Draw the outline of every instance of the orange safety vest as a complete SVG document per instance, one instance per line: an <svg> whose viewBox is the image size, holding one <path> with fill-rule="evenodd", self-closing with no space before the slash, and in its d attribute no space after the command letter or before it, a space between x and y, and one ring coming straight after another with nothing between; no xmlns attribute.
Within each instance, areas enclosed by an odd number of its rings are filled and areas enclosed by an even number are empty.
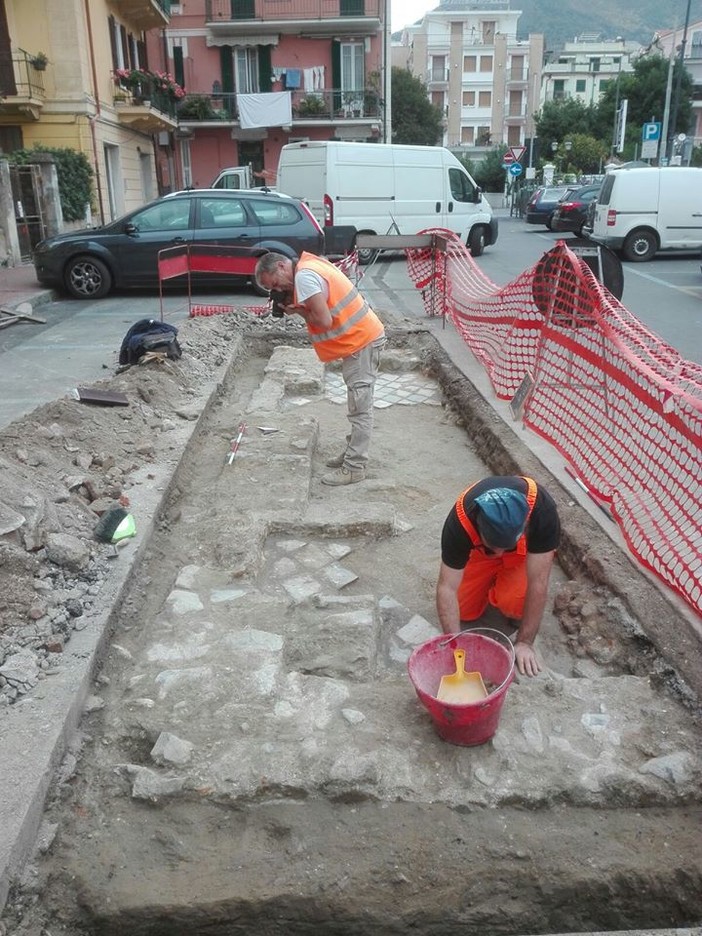
<svg viewBox="0 0 702 936"><path fill-rule="evenodd" d="M307 325L313 347L321 361L327 362L346 357L362 349L384 334L383 324L362 296L343 273L327 260L303 251L295 269L311 269L327 282L329 293L328 304L332 317L332 324L327 330Z"/></svg>
<svg viewBox="0 0 702 936"><path fill-rule="evenodd" d="M455 506L460 523L470 538L473 547L481 546L482 542L476 529L465 513L464 500L466 495L476 484L472 484L461 493L457 499ZM528 506L528 512L525 524L525 531L535 503L537 494L537 484L531 479L520 475L527 485L526 497ZM524 531L517 542L516 551L518 555L525 556L527 552L526 534Z"/></svg>

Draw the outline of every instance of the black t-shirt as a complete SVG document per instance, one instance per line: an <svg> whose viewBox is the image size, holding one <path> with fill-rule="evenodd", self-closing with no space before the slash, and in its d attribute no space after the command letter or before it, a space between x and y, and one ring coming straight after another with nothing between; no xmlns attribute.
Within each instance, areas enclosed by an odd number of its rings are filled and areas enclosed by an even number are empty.
<svg viewBox="0 0 702 936"><path fill-rule="evenodd" d="M560 536L560 523L555 503L543 486L537 485L537 494L534 507L525 530L528 553L544 553L557 549ZM471 540L461 524L454 504L444 524L441 540L442 562L451 569L463 569L467 563L472 547ZM474 485L464 499L464 509L469 520L476 526L475 517L479 509L475 504L475 499L488 490L502 487L516 490L527 495L527 485L523 478L516 476L492 476L484 479Z"/></svg>

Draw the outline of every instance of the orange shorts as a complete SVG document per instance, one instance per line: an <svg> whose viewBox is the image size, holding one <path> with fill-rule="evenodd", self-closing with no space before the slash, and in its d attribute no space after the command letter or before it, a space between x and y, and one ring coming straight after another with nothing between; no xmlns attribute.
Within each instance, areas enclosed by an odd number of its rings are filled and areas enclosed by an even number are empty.
<svg viewBox="0 0 702 936"><path fill-rule="evenodd" d="M458 592L458 597L461 621L473 621L480 617L489 603L497 608L508 618L521 619L527 590L526 555L521 555L517 552L503 554L499 556L486 555L480 549L472 549Z"/></svg>

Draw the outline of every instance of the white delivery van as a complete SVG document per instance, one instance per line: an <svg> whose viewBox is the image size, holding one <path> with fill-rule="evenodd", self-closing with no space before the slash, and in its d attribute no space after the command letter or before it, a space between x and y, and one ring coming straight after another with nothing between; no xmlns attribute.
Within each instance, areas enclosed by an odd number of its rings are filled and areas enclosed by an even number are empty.
<svg viewBox="0 0 702 936"><path fill-rule="evenodd" d="M614 169L606 174L595 208L591 239L621 252L626 259L639 262L650 260L659 251L689 250L699 251L702 246L702 168L682 167L643 167Z"/></svg>
<svg viewBox="0 0 702 936"><path fill-rule="evenodd" d="M325 141L308 141L288 144L282 147L277 176L277 189L306 202L322 226L348 225L356 228L357 233L381 234L396 233L411 235L428 228L444 228L455 232L469 247L473 256L479 256L486 245L492 244L497 240L498 226L488 201L461 163L447 149L440 147ZM376 251L359 251L360 262L370 262Z"/></svg>

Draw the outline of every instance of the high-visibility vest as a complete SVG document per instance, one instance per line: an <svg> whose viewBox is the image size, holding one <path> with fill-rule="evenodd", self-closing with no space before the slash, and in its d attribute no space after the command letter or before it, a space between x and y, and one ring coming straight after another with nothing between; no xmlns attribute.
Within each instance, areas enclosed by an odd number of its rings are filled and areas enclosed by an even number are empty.
<svg viewBox="0 0 702 936"><path fill-rule="evenodd" d="M360 350L384 334L383 324L369 306L365 299L342 272L325 259L303 251L295 270L310 269L324 279L329 289L328 305L333 321L328 329L307 325L312 345L321 361L327 362L346 357Z"/></svg>
<svg viewBox="0 0 702 936"><path fill-rule="evenodd" d="M467 516L464 506L464 497L471 491L475 483L464 490L457 499L455 506L460 523L471 541L473 547L478 547L482 545L482 541L477 530ZM526 497L528 506L528 512L525 524L525 531L535 503L537 494L537 484L531 479L520 475L526 483L527 489ZM527 552L526 534L524 531L518 541L516 547L517 554L525 556Z"/></svg>

